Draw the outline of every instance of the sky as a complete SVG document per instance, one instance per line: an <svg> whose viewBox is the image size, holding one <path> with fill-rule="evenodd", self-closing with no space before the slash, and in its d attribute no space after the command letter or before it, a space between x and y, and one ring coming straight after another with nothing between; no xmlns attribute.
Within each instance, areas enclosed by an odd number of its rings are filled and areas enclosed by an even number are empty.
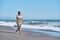
<svg viewBox="0 0 60 40"><path fill-rule="evenodd" d="M0 19L12 19L13 20L14 19L15 21L17 13L19 11L21 11L23 18L24 19L59 19L60 21L60 0L0 0Z"/></svg>

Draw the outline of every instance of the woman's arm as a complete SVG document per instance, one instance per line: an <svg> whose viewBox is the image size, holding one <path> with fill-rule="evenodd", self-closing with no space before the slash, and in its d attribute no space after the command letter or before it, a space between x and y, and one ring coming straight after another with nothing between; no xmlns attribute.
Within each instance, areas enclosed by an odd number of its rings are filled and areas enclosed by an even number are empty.
<svg viewBox="0 0 60 40"><path fill-rule="evenodd" d="M22 17L22 23L23 21L23 15Z"/></svg>

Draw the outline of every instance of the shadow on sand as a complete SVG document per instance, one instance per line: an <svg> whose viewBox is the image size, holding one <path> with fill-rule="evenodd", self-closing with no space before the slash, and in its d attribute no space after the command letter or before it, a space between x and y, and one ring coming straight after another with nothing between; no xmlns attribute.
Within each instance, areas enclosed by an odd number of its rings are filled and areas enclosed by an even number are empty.
<svg viewBox="0 0 60 40"><path fill-rule="evenodd" d="M0 33L11 33L16 34L16 32L8 31L0 31Z"/></svg>

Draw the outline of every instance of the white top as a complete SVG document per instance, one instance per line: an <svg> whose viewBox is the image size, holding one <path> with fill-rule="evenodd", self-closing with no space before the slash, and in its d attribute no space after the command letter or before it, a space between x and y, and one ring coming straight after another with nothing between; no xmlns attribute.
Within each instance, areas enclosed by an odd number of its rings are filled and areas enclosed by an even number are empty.
<svg viewBox="0 0 60 40"><path fill-rule="evenodd" d="M17 19L21 19L23 17L18 15L17 18Z"/></svg>

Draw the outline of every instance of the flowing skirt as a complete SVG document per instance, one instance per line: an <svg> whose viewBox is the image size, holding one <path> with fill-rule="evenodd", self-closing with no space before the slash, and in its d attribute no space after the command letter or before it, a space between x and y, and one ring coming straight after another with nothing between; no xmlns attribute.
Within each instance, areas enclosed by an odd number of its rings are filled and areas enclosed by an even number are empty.
<svg viewBox="0 0 60 40"><path fill-rule="evenodd" d="M17 23L16 21L18 28L21 24L22 26L22 20L17 20Z"/></svg>

